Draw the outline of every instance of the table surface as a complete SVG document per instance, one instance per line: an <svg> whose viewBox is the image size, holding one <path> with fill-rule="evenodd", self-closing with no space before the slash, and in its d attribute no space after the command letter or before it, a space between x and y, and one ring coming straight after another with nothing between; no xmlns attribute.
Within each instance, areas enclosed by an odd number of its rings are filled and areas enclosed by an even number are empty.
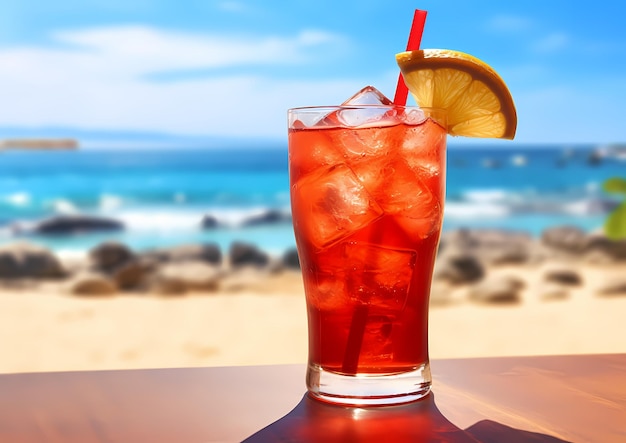
<svg viewBox="0 0 626 443"><path fill-rule="evenodd" d="M406 405L380 408L349 408L329 405L310 399L305 394L304 379L305 365L295 365L39 373L0 375L0 442L82 442L194 442L331 441L492 442L603 442L626 442L626 354L436 360L431 362L434 380L433 393L424 400Z"/></svg>

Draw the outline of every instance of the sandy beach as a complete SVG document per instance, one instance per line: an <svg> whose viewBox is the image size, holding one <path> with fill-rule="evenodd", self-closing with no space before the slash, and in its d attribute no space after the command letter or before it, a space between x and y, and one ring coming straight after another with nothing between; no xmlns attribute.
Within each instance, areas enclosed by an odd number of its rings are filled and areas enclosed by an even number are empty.
<svg viewBox="0 0 626 443"><path fill-rule="evenodd" d="M68 294L61 283L41 284L35 287L3 288L0 292L0 313L1 373L108 369L305 363L307 356L307 332L305 304L300 275L297 271L284 271L238 287L169 297L141 294L117 294L95 297L80 297ZM542 281L547 265L523 265L491 267L487 275L514 276L525 281L519 303L478 303L468 298L469 285L456 286L434 285L430 314L430 358L626 352L626 339L622 328L626 311L626 294L602 295L596 292L601 284L623 273L624 263L607 265L584 265L577 268L583 283L546 291Z"/></svg>

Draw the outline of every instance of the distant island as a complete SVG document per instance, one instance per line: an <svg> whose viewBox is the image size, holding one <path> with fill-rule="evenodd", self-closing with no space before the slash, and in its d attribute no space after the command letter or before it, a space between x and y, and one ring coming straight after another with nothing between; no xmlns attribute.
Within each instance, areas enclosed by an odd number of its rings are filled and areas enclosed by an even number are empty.
<svg viewBox="0 0 626 443"><path fill-rule="evenodd" d="M45 138L37 139L10 139L0 140L0 149L25 149L36 150L40 149L51 150L62 150L77 149L79 145L78 141L74 139L66 138L49 139Z"/></svg>

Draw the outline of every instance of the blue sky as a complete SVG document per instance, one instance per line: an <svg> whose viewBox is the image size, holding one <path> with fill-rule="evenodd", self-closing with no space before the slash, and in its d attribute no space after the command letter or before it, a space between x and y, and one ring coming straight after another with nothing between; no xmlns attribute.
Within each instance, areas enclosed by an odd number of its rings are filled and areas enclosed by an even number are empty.
<svg viewBox="0 0 626 443"><path fill-rule="evenodd" d="M111 133L124 134L136 141L143 135L164 134L171 138L244 137L284 141L287 107L336 104L369 83L392 97L398 72L393 54L404 49L415 7L429 11L421 47L457 49L475 55L493 66L509 85L519 113L518 134L513 144L544 143L609 143L626 141L622 109L626 99L626 32L623 24L626 8L624 1L528 0L517 2L448 0L396 1L279 1L139 0L2 0L0 12L0 137L49 134L75 136L95 142ZM454 143L475 143L481 140L455 139Z"/></svg>

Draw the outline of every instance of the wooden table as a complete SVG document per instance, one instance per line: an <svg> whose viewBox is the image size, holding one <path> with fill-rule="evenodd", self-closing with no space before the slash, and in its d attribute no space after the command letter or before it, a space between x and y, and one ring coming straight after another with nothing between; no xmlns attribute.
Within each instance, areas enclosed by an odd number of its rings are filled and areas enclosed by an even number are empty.
<svg viewBox="0 0 626 443"><path fill-rule="evenodd" d="M432 362L434 382L433 394L422 401L402 406L362 409L325 405L305 396L303 365L42 373L0 375L0 443L38 442L131 442L136 443L241 441L249 437L249 442L268 441L372 441L537 443L572 442L626 442L626 354L606 355L438 360Z"/></svg>

